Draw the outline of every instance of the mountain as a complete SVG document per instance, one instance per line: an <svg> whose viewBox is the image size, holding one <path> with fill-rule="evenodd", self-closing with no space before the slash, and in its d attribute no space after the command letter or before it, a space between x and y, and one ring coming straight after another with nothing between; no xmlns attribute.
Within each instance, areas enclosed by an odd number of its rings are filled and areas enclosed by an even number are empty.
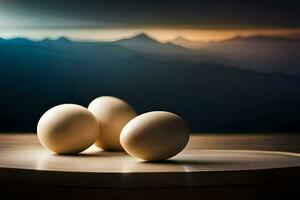
<svg viewBox="0 0 300 200"><path fill-rule="evenodd" d="M90 42L62 42L55 40L48 43L16 39L0 42L0 88L1 94L0 131L35 131L39 117L48 109L55 105L65 103L75 103L87 106L90 101L96 97L104 95L112 95L125 99L140 113L155 110L165 110L177 113L187 121L193 131L210 132L288 131L299 132L300 128L298 113L300 113L300 78L277 74L259 73L222 64L212 63L208 60L191 62L187 59L173 57L173 52L162 54L151 52L138 48L130 48L131 40L127 40L127 44L115 42L108 43ZM143 41L143 47L157 45L162 48L170 45L157 42L144 37L132 41ZM174 49L186 49L172 45Z"/></svg>
<svg viewBox="0 0 300 200"><path fill-rule="evenodd" d="M20 38L18 36L17 38L7 39L7 40L2 38L1 40L0 38L0 42L2 43L6 43L9 42L9 43L24 44L32 44L32 41L24 38Z"/></svg>
<svg viewBox="0 0 300 200"><path fill-rule="evenodd" d="M52 39L46 38L39 42L44 43L49 43L54 42L65 43L72 42L66 37L62 37L64 36L60 37L56 39Z"/></svg>
<svg viewBox="0 0 300 200"><path fill-rule="evenodd" d="M125 47L133 51L147 55L157 59L182 59L190 61L194 61L207 60L206 56L203 52L199 51L195 51L185 48L182 47L169 42L163 43L159 42L156 40L143 33L133 37L125 39L121 39L113 43L124 47Z"/></svg>
<svg viewBox="0 0 300 200"><path fill-rule="evenodd" d="M292 39L280 37L253 36L251 37L238 37L231 39L222 41L210 42L195 42L180 38L178 38L172 43L203 52L204 50L211 57L218 57L221 63L226 63L239 69L250 70L250 71L268 73L277 73L292 76L300 76L300 61L299 57L300 53L300 39L296 38Z"/></svg>
<svg viewBox="0 0 300 200"><path fill-rule="evenodd" d="M191 49L196 49L194 50L201 48L205 43L206 45L206 42L198 41L192 41L180 36L178 37L177 37L173 40L170 42L176 45Z"/></svg>
<svg viewBox="0 0 300 200"><path fill-rule="evenodd" d="M119 40L115 42L115 43L126 46L130 45L131 46L140 46L149 45L154 46L156 47L161 45L162 44L144 33L142 33L135 36L128 38Z"/></svg>
<svg viewBox="0 0 300 200"><path fill-rule="evenodd" d="M63 37L59 37L56 41L57 42L71 42L67 37L61 36Z"/></svg>

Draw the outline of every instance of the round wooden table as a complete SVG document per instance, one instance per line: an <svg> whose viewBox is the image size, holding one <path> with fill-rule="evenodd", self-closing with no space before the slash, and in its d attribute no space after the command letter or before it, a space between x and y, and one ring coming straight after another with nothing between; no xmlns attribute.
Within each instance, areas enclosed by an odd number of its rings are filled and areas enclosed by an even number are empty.
<svg viewBox="0 0 300 200"><path fill-rule="evenodd" d="M296 188L299 187L300 167L300 154L295 153L268 151L232 150L209 150L187 149L176 156L164 162L142 162L135 159L122 152L104 152L93 146L80 154L72 156L56 155L46 150L39 144L35 135L19 136L0 135L0 184L4 192L21 197L26 194L35 197L53 198L58 196L78 199L87 197L146 199L151 199L161 197L165 199L172 199L176 198L189 199L207 198L212 199L258 199L286 197L296 192Z"/></svg>

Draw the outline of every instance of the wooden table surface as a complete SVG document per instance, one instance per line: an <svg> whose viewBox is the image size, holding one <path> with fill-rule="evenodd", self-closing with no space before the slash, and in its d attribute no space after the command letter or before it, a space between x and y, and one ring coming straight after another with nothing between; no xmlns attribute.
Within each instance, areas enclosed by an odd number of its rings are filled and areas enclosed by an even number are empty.
<svg viewBox="0 0 300 200"><path fill-rule="evenodd" d="M120 189L124 190L141 189L167 189L182 188L191 189L212 187L219 188L247 185L272 185L275 183L290 183L290 186L298 183L300 175L300 154L295 152L273 151L230 149L207 150L203 149L205 137L198 135L192 136L186 149L178 155L164 162L155 163L143 162L137 160L129 156L123 152L104 152L93 146L87 150L78 155L69 156L57 155L45 150L39 143L35 134L0 134L0 183L10 189L10 184L18 183L22 185L51 186L66 188L82 188L89 189L93 188L104 189Z"/></svg>

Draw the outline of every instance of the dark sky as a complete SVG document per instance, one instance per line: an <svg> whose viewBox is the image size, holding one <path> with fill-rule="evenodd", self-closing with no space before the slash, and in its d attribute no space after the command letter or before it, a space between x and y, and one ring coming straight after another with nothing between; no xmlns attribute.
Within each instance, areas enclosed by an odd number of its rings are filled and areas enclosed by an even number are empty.
<svg viewBox="0 0 300 200"><path fill-rule="evenodd" d="M212 28L226 27L230 28L255 27L300 27L300 0L270 0L266 1L252 0L237 1L229 0L218 1L216 0L205 0L191 1L187 0L141 1L116 0L98 1L87 0L85 1L60 1L54 0L50 1L26 0L0 0L0 18L1 14L12 19L9 26L56 27L180 27L201 28L205 27Z"/></svg>

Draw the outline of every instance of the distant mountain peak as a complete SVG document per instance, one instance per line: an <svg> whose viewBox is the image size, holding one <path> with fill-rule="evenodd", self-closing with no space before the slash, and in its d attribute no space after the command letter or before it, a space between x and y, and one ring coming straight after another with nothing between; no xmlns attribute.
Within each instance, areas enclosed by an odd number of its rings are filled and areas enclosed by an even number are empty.
<svg viewBox="0 0 300 200"><path fill-rule="evenodd" d="M144 33L141 33L132 37L123 39L116 41L118 43L129 43L127 42L134 43L143 43L143 44L147 43L151 43L162 44L150 36Z"/></svg>
<svg viewBox="0 0 300 200"><path fill-rule="evenodd" d="M56 39L48 38L44 38L46 39L41 40L41 42L49 43L50 41L50 43L53 42L61 42L59 43L73 42L71 41L66 37L62 37L64 36L60 37Z"/></svg>
<svg viewBox="0 0 300 200"><path fill-rule="evenodd" d="M70 41L67 37L63 36L60 37L55 41L60 42L70 42Z"/></svg>
<svg viewBox="0 0 300 200"><path fill-rule="evenodd" d="M171 41L176 41L180 42L178 41L183 42L181 41L188 42L193 42L191 41L190 40L185 38L186 37L179 36L177 37Z"/></svg>
<svg viewBox="0 0 300 200"><path fill-rule="evenodd" d="M199 46L201 46L207 42L199 41L194 41L184 38L186 37L179 36L169 42L173 44L174 45L184 47L184 48L195 49L199 48Z"/></svg>
<svg viewBox="0 0 300 200"><path fill-rule="evenodd" d="M152 40L150 41L154 40L156 40L152 38L148 35L144 33L140 33L140 34L134 36L130 39L134 39L147 40Z"/></svg>
<svg viewBox="0 0 300 200"><path fill-rule="evenodd" d="M48 38L44 38L44 39L39 42L53 42L53 39Z"/></svg>

